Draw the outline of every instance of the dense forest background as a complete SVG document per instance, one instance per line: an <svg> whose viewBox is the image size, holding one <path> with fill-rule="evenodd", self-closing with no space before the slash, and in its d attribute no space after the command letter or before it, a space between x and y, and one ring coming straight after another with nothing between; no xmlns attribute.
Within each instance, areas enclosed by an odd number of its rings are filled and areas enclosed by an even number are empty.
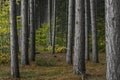
<svg viewBox="0 0 120 80"><path fill-rule="evenodd" d="M49 28L47 20L47 16L45 15L48 15L46 8L47 8L47 4L46 0L44 1L36 1L36 17L35 15L36 25L35 23L36 27L36 43L38 46L41 45L45 47L43 48L48 48L46 47L50 46L49 37L48 38L49 32ZM67 26L68 22L67 24L68 19L67 15L68 11L68 1L61 0L57 0L56 5L56 27L57 25L56 32L56 46L62 47L66 47L67 33ZM10 31L9 18L9 0L1 0L0 3L1 3L0 8L0 12L1 10L0 15L0 40L1 38L0 46L1 44L0 48L0 52L3 53L9 53L10 49L9 44L10 46L10 40L9 42L10 34L9 36ZM105 29L104 25L105 21L104 16L104 0L98 0L96 6L97 4L97 20L98 30L97 28L98 34L98 41L99 51L104 52L105 52ZM21 10L20 5L20 1L18 0L17 3L17 21L18 29L19 33L18 33L20 37L21 26L21 23L20 8ZM41 20L39 20L40 16L41 14ZM91 29L89 29L89 32L91 32ZM90 36L90 41L91 39L91 34ZM90 45L91 47L91 42ZM40 9L41 7L42 9ZM43 9L43 11L41 10Z"/></svg>
<svg viewBox="0 0 120 80"><path fill-rule="evenodd" d="M51 5L48 4L49 0L33 0L34 2L33 7L34 5L34 12L33 10L34 17L33 21L34 19L35 37L35 45L36 61L35 63L31 63L30 62L31 66L25 66L23 70L22 67L24 66L20 67L22 77L21 79L25 80L29 79L28 80L54 80L58 79L59 76L61 77L64 75L66 75L67 77L65 80L77 80L81 79L80 76L73 76L73 74L69 74L69 76L68 76L67 75L68 73L72 73L72 65L66 65L65 62L65 56L67 52L68 31L68 12L69 0L55 0L56 1L55 10L56 10L55 19L55 24L56 28L54 30L53 28L54 24L52 22L53 16L54 18L52 10L54 10L53 2L54 0L49 1ZM0 74L0 79L8 79L12 80L11 79L10 77L5 78L10 74L10 69L8 69L10 64L10 38L10 0L0 0L0 68L1 66L0 70L2 71ZM95 75L98 71L96 70L101 69L101 71L104 71L105 67L105 43L105 4L104 0L97 0L96 3L96 14L97 30L98 50L100 58L99 58L101 63L99 64L95 64L91 62L87 62L87 66L93 66L91 67L87 67L89 71L90 70L95 69L96 72L95 74L94 71L93 72L93 76L91 74L87 76L92 78L87 79L90 80L97 80L95 79L101 80L105 79L105 73L99 72L101 74ZM22 22L22 14L21 10L22 6L21 7L22 1L21 0L17 0L16 3L17 24L17 28L19 51L19 55L18 53L19 60L21 60L20 57L21 54L23 49L22 48ZM91 58L92 48L92 30L90 25L89 28L89 46L90 56ZM28 16L28 34L29 32L28 39L29 41L31 40L30 35L31 37L31 32L30 28L31 24L31 17L30 15L26 15ZM55 55L51 55L52 51L53 45L52 39L54 38L53 35L55 35ZM28 14L31 14L30 9L30 4L29 5L28 3ZM5 67L5 71L1 69L3 68L1 67ZM74 44L74 39L73 37L72 44ZM31 44L31 42L27 43L29 44L28 46L32 45ZM42 75L41 78L40 78L36 76ZM75 29L73 28L73 33L75 33ZM75 11L75 3L74 5L74 13ZM31 52L31 48L29 48L29 52ZM40 74L37 70L40 70L41 72ZM53 76L54 74L55 76L50 78L50 76ZM61 74L57 77L55 77L59 74ZM60 80L64 80L64 79L61 78ZM75 21L74 23L74 27L75 27ZM67 68L69 69L67 73ZM37 78L30 77L33 76ZM71 76L71 79L68 78ZM29 3L30 3L31 2L28 0ZM63 71L63 73L61 72L59 71ZM103 69L100 68L104 67ZM72 15L75 16L75 14ZM99 68L97 69L96 69L97 67ZM90 73L90 72L91 71L87 72ZM24 76L25 74L26 76L26 77ZM45 76L49 75L48 76L48 77ZM96 77L94 78L93 78L94 76ZM4 72L6 71L7 73ZM45 73L44 71L45 69Z"/></svg>

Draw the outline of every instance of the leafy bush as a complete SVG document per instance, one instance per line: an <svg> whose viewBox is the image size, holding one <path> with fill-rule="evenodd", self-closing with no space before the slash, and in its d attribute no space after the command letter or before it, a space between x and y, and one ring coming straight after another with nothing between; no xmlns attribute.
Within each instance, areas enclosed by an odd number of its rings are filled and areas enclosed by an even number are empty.
<svg viewBox="0 0 120 80"><path fill-rule="evenodd" d="M105 23L103 18L99 18L97 19L98 27L98 50L101 52L105 52L105 24L103 23Z"/></svg>
<svg viewBox="0 0 120 80"><path fill-rule="evenodd" d="M39 46L39 45L43 46L47 46L49 44L48 31L49 28L47 24L43 24L41 28L37 29L36 34L36 45Z"/></svg>
<svg viewBox="0 0 120 80"><path fill-rule="evenodd" d="M62 46L56 46L55 50L57 54L58 53L65 53L66 51L66 47Z"/></svg>
<svg viewBox="0 0 120 80"><path fill-rule="evenodd" d="M1 39L0 44L0 52L3 53L8 53L10 50L9 46L10 48L9 44L10 46L10 40L9 42L10 38L9 40L10 36L10 26L9 22L10 24L9 19L9 0L4 0L6 1L0 1L1 4L2 2L0 9L1 13L0 11L0 41Z"/></svg>
<svg viewBox="0 0 120 80"><path fill-rule="evenodd" d="M52 47L48 44L50 44L49 39L49 26L46 24L42 24L42 27L38 29L37 28L36 35L36 44L38 47L39 45L41 49L39 50L46 51L50 51L51 52ZM66 48L63 46L65 46L65 42L66 40L65 35L61 35L61 33L59 32L57 32L56 37L56 45L55 49L56 53L65 53L66 52ZM58 25L56 27L58 31L60 28L60 26ZM64 36L64 37L63 38L63 36Z"/></svg>
<svg viewBox="0 0 120 80"><path fill-rule="evenodd" d="M9 59L10 55L11 54L6 53L2 53L1 55L0 53L0 64L6 64L10 62L10 57Z"/></svg>
<svg viewBox="0 0 120 80"><path fill-rule="evenodd" d="M0 52L3 53L9 53L10 51L10 23L9 25L10 22L10 18L9 20L10 16L9 13L10 15L9 10L10 4L9 0L3 0L5 1L1 0L0 1L1 5L0 6L0 41L1 39L0 44ZM18 30L20 30L21 26L21 25L20 19L21 20L20 18L22 17L18 16L17 17L17 22ZM19 1L21 0L17 0L17 5L19 5Z"/></svg>
<svg viewBox="0 0 120 80"><path fill-rule="evenodd" d="M55 52L58 53L66 53L66 47L57 45L55 47ZM52 50L52 46L48 46L46 50L50 52Z"/></svg>

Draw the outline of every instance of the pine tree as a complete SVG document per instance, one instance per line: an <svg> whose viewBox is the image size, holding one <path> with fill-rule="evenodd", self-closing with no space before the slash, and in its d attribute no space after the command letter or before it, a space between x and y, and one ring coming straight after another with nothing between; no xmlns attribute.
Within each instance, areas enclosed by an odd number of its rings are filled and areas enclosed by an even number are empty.
<svg viewBox="0 0 120 80"><path fill-rule="evenodd" d="M10 37L11 51L11 76L14 78L19 78L20 77L19 70L18 56L18 41L17 28L16 15L16 0L10 0Z"/></svg>
<svg viewBox="0 0 120 80"><path fill-rule="evenodd" d="M76 74L80 74L84 75L85 73L85 25L84 22L85 22L84 18L85 20L84 13L85 15L84 10L84 0L75 0L76 7L75 12L76 12L75 15L76 13L75 18L75 37L74 52L74 61L73 65L74 73Z"/></svg>

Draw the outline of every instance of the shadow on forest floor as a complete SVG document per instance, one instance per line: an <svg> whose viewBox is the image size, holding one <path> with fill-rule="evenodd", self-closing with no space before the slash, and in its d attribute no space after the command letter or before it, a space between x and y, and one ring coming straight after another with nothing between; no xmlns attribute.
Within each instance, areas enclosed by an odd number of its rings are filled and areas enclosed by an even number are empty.
<svg viewBox="0 0 120 80"><path fill-rule="evenodd" d="M73 69L72 65L67 65L65 61L65 53L60 53L53 55L52 55L49 53L44 52L42 53L37 53L36 58L36 62L32 63L31 64L30 66L20 67L20 73L21 79L11 79L10 76L10 69L9 64L5 65L0 65L0 80L81 80L81 76L79 75L74 75L73 73ZM100 53L100 63L92 63L91 61L87 62L86 63L87 68L86 72L87 70L86 80L105 80L105 53Z"/></svg>

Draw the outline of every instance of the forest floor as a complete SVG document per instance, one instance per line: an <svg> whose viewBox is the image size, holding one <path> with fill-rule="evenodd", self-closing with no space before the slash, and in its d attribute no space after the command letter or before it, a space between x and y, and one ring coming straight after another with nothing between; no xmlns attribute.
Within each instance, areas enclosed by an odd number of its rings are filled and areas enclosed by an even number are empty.
<svg viewBox="0 0 120 80"><path fill-rule="evenodd" d="M30 63L30 66L20 67L20 73L21 79L14 79L10 78L10 64L2 65L0 65L0 80L81 80L81 76L79 75L74 75L73 72L73 66L71 65L66 64L65 55L66 57L65 53L59 53L54 55L54 56L49 53L44 52L42 53L38 53L36 56L36 61L34 63ZM86 74L87 72L86 80L105 80L105 73L106 69L105 64L106 66L105 59L105 53L101 53L99 54L100 58L99 57L100 61L99 63L92 63L91 61L87 62L86 63Z"/></svg>

